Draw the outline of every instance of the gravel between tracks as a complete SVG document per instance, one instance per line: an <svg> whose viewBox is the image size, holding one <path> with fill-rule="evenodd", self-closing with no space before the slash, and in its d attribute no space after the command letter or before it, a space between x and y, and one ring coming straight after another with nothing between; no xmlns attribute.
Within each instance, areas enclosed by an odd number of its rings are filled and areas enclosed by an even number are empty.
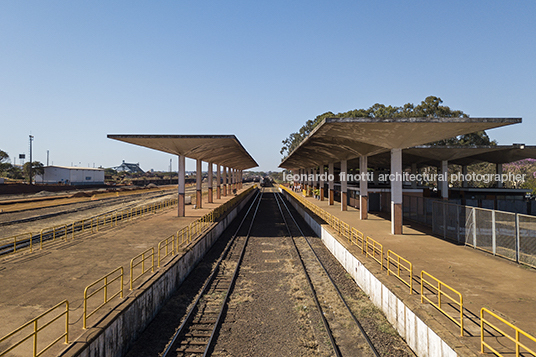
<svg viewBox="0 0 536 357"><path fill-rule="evenodd" d="M266 204L260 206L258 220L253 228L239 275L214 346L212 356L329 356L334 355L304 275L272 194L265 194ZM211 269L238 225L238 217L223 234L201 262L137 340L127 356L157 355L163 351L210 273ZM376 347L382 356L413 356L412 352L388 322L382 313L358 287L317 237L312 237L312 232L299 216L294 215L303 231L309 237L312 245ZM355 342L352 350L352 335L345 337L350 321L341 318L334 328L341 343L345 345L345 355L358 356L361 342ZM324 289L321 295L326 305L338 298L332 290ZM339 318L339 311L328 311L327 313Z"/></svg>

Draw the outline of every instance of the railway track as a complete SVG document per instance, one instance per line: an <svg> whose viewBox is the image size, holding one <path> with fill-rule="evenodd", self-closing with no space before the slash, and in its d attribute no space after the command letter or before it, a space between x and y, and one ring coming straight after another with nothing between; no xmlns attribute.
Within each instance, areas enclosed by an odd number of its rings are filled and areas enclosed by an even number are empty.
<svg viewBox="0 0 536 357"><path fill-rule="evenodd" d="M64 225L63 229L57 232L48 231L44 234L37 233L32 235L31 238L23 239L17 241L16 248L18 250L26 248L33 244L37 245L44 242L58 238L62 238L74 233L81 232L87 229L92 229L90 220L95 217L110 214L118 210L116 206L116 208L105 211L94 216L87 217L83 226L79 224L77 226L73 223ZM123 210L135 207L139 204L139 198L138 196L134 202L128 198L123 198L115 200L112 202L106 202L108 205L112 203L117 205L119 204ZM11 254L15 249L14 244L10 242L6 244L0 244L0 256ZM172 195L169 193L151 193L142 198L145 200L157 200ZM109 218L109 224L127 219L130 217L125 213ZM102 203L89 206L85 209L90 209L102 205ZM65 214L69 212L63 211L57 214L53 214L53 216ZM43 218L50 218L45 216Z"/></svg>
<svg viewBox="0 0 536 357"><path fill-rule="evenodd" d="M214 338L223 316L229 296L235 284L239 268L245 252L252 227L254 223L263 194L263 189L257 194L241 222L236 232L231 239L206 282L197 298L177 331L162 356L184 356L201 355L206 356L210 352Z"/></svg>
<svg viewBox="0 0 536 357"><path fill-rule="evenodd" d="M326 306L326 298L319 298L319 291L326 290L328 284L335 291L346 312L352 319L359 330L360 336L362 341L356 341L356 345L360 345L360 353L354 355L369 355L380 356L373 343L352 311L334 281L316 253L305 234L303 232L290 210L281 193L277 192L275 195L280 214L283 218L287 230L293 246L298 256L317 307L322 318L322 322L330 341L333 351L336 356L344 356L331 326L339 323L333 319L334 314L330 314L327 310L331 310L331 306ZM323 276L328 282L313 282L309 271L317 269L315 276L319 277ZM302 240L301 244L296 239ZM321 270L320 275L317 270Z"/></svg>
<svg viewBox="0 0 536 357"><path fill-rule="evenodd" d="M233 291L246 250L252 229L256 222L257 214L263 198L275 200L286 231L289 235L284 239L290 239L293 253L308 283L310 293L315 302L318 315L322 320L323 329L329 340L333 356L379 356L378 351L355 316L306 237L280 193L264 193L262 188L253 200L232 237L229 241L206 281L164 351L160 356L164 357L175 356L206 356L211 355L218 337L218 332L229 308L229 298ZM333 308L345 310L344 314L349 315L359 336L343 327L337 319L341 312L333 313ZM324 295L328 293L338 297L340 304L336 305ZM348 335L345 343L341 336L351 334L351 346L348 346ZM335 290L335 294L326 290Z"/></svg>

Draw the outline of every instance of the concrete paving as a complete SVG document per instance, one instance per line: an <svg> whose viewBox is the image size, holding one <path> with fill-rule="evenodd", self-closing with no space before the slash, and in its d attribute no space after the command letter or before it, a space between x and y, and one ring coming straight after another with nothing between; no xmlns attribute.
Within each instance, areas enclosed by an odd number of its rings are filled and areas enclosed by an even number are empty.
<svg viewBox="0 0 536 357"><path fill-rule="evenodd" d="M207 203L204 197L203 209L194 209L192 205L186 205L186 217L177 217L177 206L166 209L162 212L143 216L128 222L120 222L117 227L102 230L97 233L51 243L45 246L43 250L30 253L20 253L0 259L0 337L4 336L65 299L69 300L70 308L69 340L73 341L83 332L82 323L84 288L120 266L125 269L124 293L129 295L129 264L133 257L152 247L157 248L159 242L175 233L195 220L234 197L232 194L218 199L214 198L214 203ZM87 322L99 320L98 313ZM7 348L8 344L1 344L0 353ZM148 280L152 274L148 273L140 281ZM66 346L60 343L61 350ZM14 352L14 356L23 355ZM248 188L245 186L239 193Z"/></svg>
<svg viewBox="0 0 536 357"><path fill-rule="evenodd" d="M536 270L512 262L469 247L455 245L432 235L429 228L405 221L403 235L391 235L391 224L387 216L370 214L367 220L359 220L359 210L349 207L347 211L341 211L340 203L336 202L334 206L329 206L327 201L320 201L308 196L306 200L318 206L369 236L383 245L385 255L388 248L413 263L414 275L419 277L414 279L414 300L420 303L420 297L417 293L420 289L420 272L424 270L463 294L464 308L465 336L462 340L473 346L475 351L480 351L480 337L479 316L482 306L489 309L531 335L536 337ZM438 312L436 317L446 328L459 335L459 327ZM357 246L353 246L352 253L361 260L373 260L362 255ZM385 276L396 282L398 278ZM408 298L411 298L407 289Z"/></svg>

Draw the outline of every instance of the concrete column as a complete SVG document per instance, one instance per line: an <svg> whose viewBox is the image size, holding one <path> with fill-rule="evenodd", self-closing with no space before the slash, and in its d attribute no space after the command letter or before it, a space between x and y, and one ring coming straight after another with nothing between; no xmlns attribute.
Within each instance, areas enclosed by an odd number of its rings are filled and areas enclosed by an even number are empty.
<svg viewBox="0 0 536 357"><path fill-rule="evenodd" d="M223 196L227 196L226 185L226 167L224 166L222 166L222 194Z"/></svg>
<svg viewBox="0 0 536 357"><path fill-rule="evenodd" d="M231 180L232 194L236 188L236 169L232 168L231 175Z"/></svg>
<svg viewBox="0 0 536 357"><path fill-rule="evenodd" d="M462 165L462 173L463 177L462 186L463 188L467 188L468 187L468 183L466 179L467 172L467 165Z"/></svg>
<svg viewBox="0 0 536 357"><path fill-rule="evenodd" d="M500 164L496 164L496 172L498 175L502 175L499 177L502 177L503 171L503 165L499 163ZM497 182L497 187L499 188L503 188L503 184L502 179L498 181Z"/></svg>
<svg viewBox="0 0 536 357"><path fill-rule="evenodd" d="M185 170L185 155L179 155L178 158L178 217L185 217Z"/></svg>
<svg viewBox="0 0 536 357"><path fill-rule="evenodd" d="M441 173L443 178L447 179L440 182L442 199L447 200L448 200L448 188L449 190L448 183L449 183L448 178L448 161L446 160L442 160L441 163Z"/></svg>
<svg viewBox="0 0 536 357"><path fill-rule="evenodd" d="M360 156L359 162L360 166L360 219L364 220L368 218L368 182L367 178L368 178L367 172L368 160L367 156Z"/></svg>
<svg viewBox="0 0 536 357"><path fill-rule="evenodd" d="M328 164L329 176L330 180L329 181L328 204L330 205L334 205L334 164L335 163L331 162Z"/></svg>
<svg viewBox="0 0 536 357"><path fill-rule="evenodd" d="M417 175L417 164L415 163L414 162L411 166L411 174L413 175ZM411 183L411 187L413 188L417 188L417 181L415 180L414 179Z"/></svg>
<svg viewBox="0 0 536 357"><path fill-rule="evenodd" d="M391 177L392 179L390 183L391 185L391 234L403 234L402 209L402 198L403 200L402 191L403 182L402 171L402 149L391 149Z"/></svg>
<svg viewBox="0 0 536 357"><path fill-rule="evenodd" d="M213 203L213 165L210 161L208 164L208 201L209 203Z"/></svg>
<svg viewBox="0 0 536 357"><path fill-rule="evenodd" d="M221 199L221 166L219 165L217 165L216 179L217 183L216 182L217 190L217 199Z"/></svg>
<svg viewBox="0 0 536 357"><path fill-rule="evenodd" d="M320 201L324 201L324 177L323 177L325 173L324 164L320 165L320 175L319 179L320 195Z"/></svg>
<svg viewBox="0 0 536 357"><path fill-rule="evenodd" d="M198 159L197 158L196 165L196 208L202 208L202 160Z"/></svg>
<svg viewBox="0 0 536 357"><path fill-rule="evenodd" d="M341 187L341 211L347 211L347 178L348 173L347 166L347 160L342 160L341 163L341 171L340 175Z"/></svg>

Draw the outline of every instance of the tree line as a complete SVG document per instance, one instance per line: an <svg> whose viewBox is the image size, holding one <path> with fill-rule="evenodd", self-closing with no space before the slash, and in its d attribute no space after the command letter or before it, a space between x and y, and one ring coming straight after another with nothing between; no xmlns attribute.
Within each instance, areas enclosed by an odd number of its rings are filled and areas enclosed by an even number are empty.
<svg viewBox="0 0 536 357"><path fill-rule="evenodd" d="M315 119L307 120L305 124L296 132L290 134L287 138L282 141L283 145L280 151L283 161L324 119L329 118L407 118L414 117L437 118L445 117L462 118L470 117L461 110L454 110L447 106L443 106L441 98L433 96L427 96L420 104L416 105L409 103L399 106L386 105L377 103L367 109L356 109L341 113L335 114L332 112L327 112L317 116ZM431 145L457 145L461 146L478 145L496 145L496 141L491 141L485 131L480 131L473 133L467 134L431 143Z"/></svg>

